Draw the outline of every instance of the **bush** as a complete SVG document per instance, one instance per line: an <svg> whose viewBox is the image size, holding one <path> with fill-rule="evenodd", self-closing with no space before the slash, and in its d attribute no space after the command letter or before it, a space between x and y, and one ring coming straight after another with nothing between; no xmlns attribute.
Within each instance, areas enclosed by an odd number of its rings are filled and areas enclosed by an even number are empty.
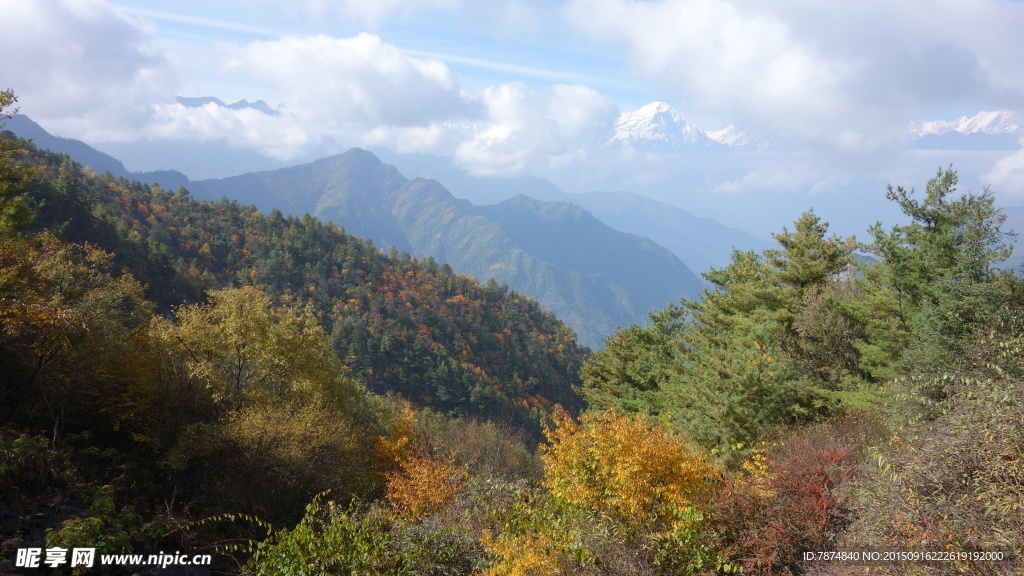
<svg viewBox="0 0 1024 576"><path fill-rule="evenodd" d="M1024 516L1020 507L1024 497L1024 383L1014 379L979 379L960 377L943 379L945 401L932 403L937 416L906 429L874 455L875 473L858 482L858 518L846 538L852 546L915 550L972 551L1001 551L1015 558L1013 562L937 563L928 567L931 574L986 574L1019 573L1024 567L1020 534L1024 534ZM900 573L914 569L913 564L895 566Z"/></svg>
<svg viewBox="0 0 1024 576"><path fill-rule="evenodd" d="M50 490L64 487L73 482L77 473L70 461L69 449L52 449L48 440L44 437L15 432L8 428L0 428L0 490L6 494L12 494L17 491L32 494L38 494Z"/></svg>
<svg viewBox="0 0 1024 576"><path fill-rule="evenodd" d="M332 501L321 503L317 497L307 507L305 517L292 529L280 530L258 545L252 558L245 568L246 573L257 576L325 575L342 574L403 575L408 573L402 560L390 554L388 549L391 538L386 514L380 509L374 508L361 512L354 507L344 508Z"/></svg>
<svg viewBox="0 0 1024 576"><path fill-rule="evenodd" d="M756 456L747 467L751 473L731 480L716 496L710 511L712 517L711 526L727 559L743 568L745 574L802 573L802 552L812 550L831 550L850 519L849 503L843 498L841 489L854 477L859 459L853 447L828 446L821 448L806 444L789 445L775 460Z"/></svg>

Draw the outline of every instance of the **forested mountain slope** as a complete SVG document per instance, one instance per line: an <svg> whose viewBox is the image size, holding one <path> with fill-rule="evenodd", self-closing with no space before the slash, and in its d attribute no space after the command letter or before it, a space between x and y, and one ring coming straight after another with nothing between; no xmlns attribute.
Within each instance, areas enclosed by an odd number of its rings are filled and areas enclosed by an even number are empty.
<svg viewBox="0 0 1024 576"><path fill-rule="evenodd" d="M311 217L286 217L276 209L267 214L235 201L215 203L196 200L183 189L173 193L134 182L96 176L55 155L39 152L35 154L50 185L38 187L32 193L42 204L37 223L44 228L62 229L65 240L94 243L115 255L115 266L129 271L147 286L147 296L165 310L182 303L199 301L205 289L234 285L260 285L276 302L305 304L317 313L348 370L375 391L394 391L414 401L443 410L523 421L555 402L573 408L581 405L572 387L578 383L577 373L586 352L577 345L573 331L527 297L494 283L483 286L470 277L454 274L449 266L398 254L384 255L371 243Z"/></svg>
<svg viewBox="0 0 1024 576"><path fill-rule="evenodd" d="M342 225L347 232L365 236L380 244L449 263L457 270L484 280L493 278L535 298L576 329L581 341L594 347L618 327L646 320L646 314L682 297L698 298L702 282L672 253L645 238L612 229L578 207L563 203L549 203L519 197L494 206L477 206L456 198L435 180L406 180L394 167L383 164L368 151L353 149L344 154L296 167L195 183L196 192L211 198L232 197L297 214L307 212Z"/></svg>
<svg viewBox="0 0 1024 576"><path fill-rule="evenodd" d="M157 170L142 172L132 172L118 159L98 150L79 140L52 135L28 117L20 114L7 119L2 129L11 131L20 138L29 139L39 148L67 155L84 166L90 166L97 174L109 171L115 176L148 183L156 183L163 187L173 189L186 184L190 181L187 176L175 170Z"/></svg>

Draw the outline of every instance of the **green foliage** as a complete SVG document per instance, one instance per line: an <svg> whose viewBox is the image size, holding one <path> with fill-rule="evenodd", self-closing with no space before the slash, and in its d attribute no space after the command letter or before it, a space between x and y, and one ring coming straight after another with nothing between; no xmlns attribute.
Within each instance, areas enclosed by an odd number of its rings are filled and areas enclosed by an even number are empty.
<svg viewBox="0 0 1024 576"><path fill-rule="evenodd" d="M479 540L477 535L470 532L468 527L458 525L435 516L415 524L396 523L392 528L391 550L394 555L401 558L406 574L428 576L468 576L481 573L488 564L483 544Z"/></svg>
<svg viewBox="0 0 1024 576"><path fill-rule="evenodd" d="M858 286L864 296L849 302L845 308L847 315L864 325L865 336L856 343L862 354L862 369L878 380L892 378L901 368L914 367L937 371L955 364L965 338L979 326L979 321L1006 301L1009 294L1008 279L998 273L994 266L1010 257L1009 235L1001 227L1006 218L994 204L994 195L988 190L956 196L957 174L949 169L940 171L928 183L924 200L917 200L913 190L889 187L887 197L898 204L912 222L885 230L879 222L869 230L874 240L866 249L881 258L866 271Z"/></svg>
<svg viewBox="0 0 1024 576"><path fill-rule="evenodd" d="M37 171L19 160L27 153L20 143L7 132L0 132L0 239L10 235L31 225L36 206L24 191ZM0 118L9 118L17 112L17 108L11 109L17 98L11 90L0 91ZM0 130L4 126L0 121Z"/></svg>
<svg viewBox="0 0 1024 576"><path fill-rule="evenodd" d="M138 545L158 540L167 530L166 524L160 517L148 523L137 513L133 506L119 506L116 500L116 491L113 485L100 485L86 490L83 500L88 509L88 517L72 517L62 522L57 528L47 529L45 539L46 547L58 547L70 550L77 547L95 548L97 554L122 553L132 552ZM71 573L76 576L90 571L87 567L81 566L72 569Z"/></svg>
<svg viewBox="0 0 1024 576"><path fill-rule="evenodd" d="M832 363L838 355L848 365L855 364L852 340L857 333L853 326L829 326L835 315L824 295L838 291L839 275L849 267L854 240L826 237L827 225L810 211L795 222L795 229L775 235L781 247L761 254L735 251L731 265L704 275L716 288L705 293L702 302L684 302L651 316L652 326L624 328L606 341L606 351L594 354L581 372L584 382L582 393L592 405L663 415L682 433L708 447L726 449L737 442L749 442L778 424L813 418L826 404L810 380L823 376L840 381L849 374ZM811 343L804 338L812 333L818 341ZM840 387L836 381L827 387Z"/></svg>
<svg viewBox="0 0 1024 576"><path fill-rule="evenodd" d="M656 411L651 392L659 389L671 376L677 365L676 355L687 326L685 322L688 308L673 304L663 310L650 315L651 324L644 327L632 325L617 331L605 341L605 349L596 351L583 366L581 374L584 384L583 392L591 408L603 410L615 407L628 411Z"/></svg>
<svg viewBox="0 0 1024 576"><path fill-rule="evenodd" d="M352 507L346 509L331 501L322 504L318 497L307 507L305 517L292 529L280 530L258 545L252 558L245 568L246 573L256 575L311 575L360 574L403 575L409 573L402 559L393 557L387 552L390 539L386 517L377 509L362 513Z"/></svg>
<svg viewBox="0 0 1024 576"><path fill-rule="evenodd" d="M18 433L7 428L0 428L0 487L5 493L12 494L19 492L35 493L72 484L78 472L71 461L67 450L52 450L48 440L40 436Z"/></svg>

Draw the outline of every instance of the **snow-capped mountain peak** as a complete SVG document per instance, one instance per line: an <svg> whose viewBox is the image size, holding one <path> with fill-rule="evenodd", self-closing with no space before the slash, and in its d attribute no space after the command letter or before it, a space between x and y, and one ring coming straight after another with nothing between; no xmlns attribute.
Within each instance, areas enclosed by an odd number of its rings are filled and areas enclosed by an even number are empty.
<svg viewBox="0 0 1024 576"><path fill-rule="evenodd" d="M653 102L632 112L623 113L616 122L614 135L606 144L614 146L626 146L659 151L671 151L689 148L704 149L719 145L697 126L687 121L671 106L663 102Z"/></svg>
<svg viewBox="0 0 1024 576"><path fill-rule="evenodd" d="M736 129L734 125L715 131L706 131L685 119L666 102L653 102L634 111L621 114L615 125L615 134L605 145L611 147L626 147L646 151L664 153L675 153L691 151L764 150L768 148L768 143L754 135Z"/></svg>
<svg viewBox="0 0 1024 576"><path fill-rule="evenodd" d="M964 116L952 121L920 121L910 122L909 131L912 138L920 138L924 136L942 136L953 133L966 134L987 134L991 135L1008 134L1024 135L1021 127L1024 123L1019 115L1011 111L1004 110L996 111L983 111L971 117Z"/></svg>
<svg viewBox="0 0 1024 576"><path fill-rule="evenodd" d="M1012 111L999 110L997 111L982 111L970 117L964 116L951 121L917 121L909 123L908 130L912 147L921 149L974 150L1019 150L1021 138L1024 138L1024 118Z"/></svg>

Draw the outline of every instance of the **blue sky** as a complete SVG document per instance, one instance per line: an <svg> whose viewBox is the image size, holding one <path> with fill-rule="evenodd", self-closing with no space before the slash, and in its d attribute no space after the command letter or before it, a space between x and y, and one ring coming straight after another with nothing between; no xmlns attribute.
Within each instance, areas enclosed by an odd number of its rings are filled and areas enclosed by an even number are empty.
<svg viewBox="0 0 1024 576"><path fill-rule="evenodd" d="M907 150L907 123L916 120L948 120L986 110L1024 110L1024 4L1004 0L816 2L805 0L597 0L472 2L468 0L298 0L286 3L267 0L34 0L5 6L6 29L0 43L8 57L2 65L3 83L19 93L22 110L50 131L98 145L146 140L213 141L280 162L297 161L351 146L440 155L473 174L507 176L530 174L548 178L570 191L630 188L746 228L756 227L767 206L781 206L779 219L795 205L831 206L837 214L863 212L851 228L870 218L884 181L921 186L940 164L961 167L967 188L990 184L1010 203L1024 204L1024 151L928 153ZM709 158L670 158L605 149L617 116L654 101L666 101L699 127L712 131L729 125L783 145L768 153ZM174 101L177 96L214 96L226 101L262 99L279 111L276 116L211 107L189 108ZM856 204L857 195L870 193L873 202ZM778 229L774 218L764 229Z"/></svg>

